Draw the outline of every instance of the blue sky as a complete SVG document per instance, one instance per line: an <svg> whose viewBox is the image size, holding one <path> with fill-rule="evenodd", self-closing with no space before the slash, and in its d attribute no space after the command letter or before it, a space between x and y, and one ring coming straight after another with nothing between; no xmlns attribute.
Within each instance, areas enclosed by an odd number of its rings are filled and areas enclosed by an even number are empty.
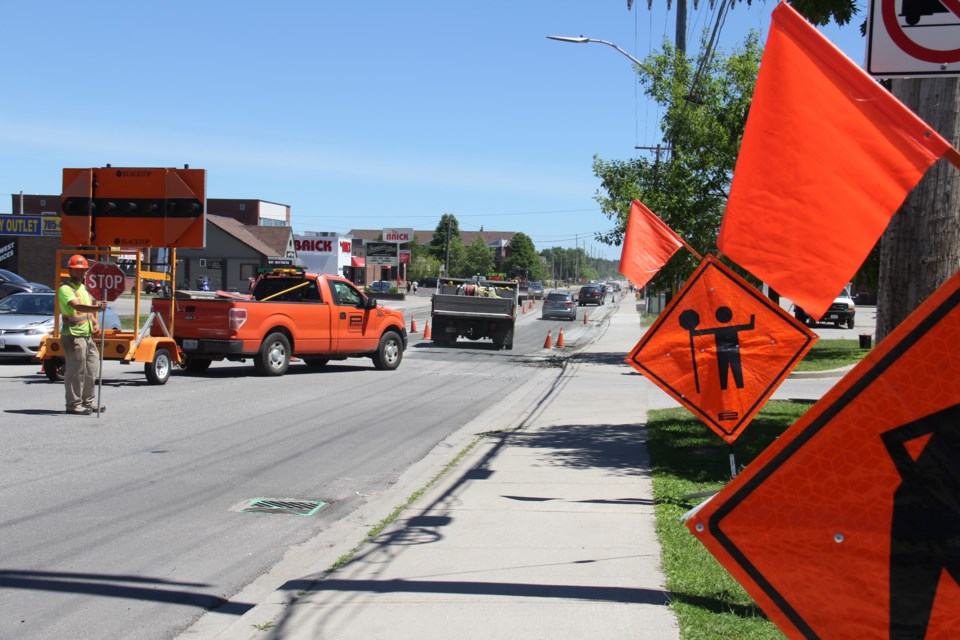
<svg viewBox="0 0 960 640"><path fill-rule="evenodd" d="M462 230L518 230L530 235L538 249L579 244L595 256L619 258L619 249L593 241L593 233L613 228L592 197L599 185L590 168L594 153L606 159L628 158L659 142L658 111L642 97L628 58L600 44L570 44L547 40L546 35L581 35L614 42L641 60L674 34L675 10L667 12L665 0L637 1L629 12L625 0L488 0L484 2L440 2L203 1L51 3L7 1L0 4L4 25L4 89L0 98L0 213L10 213L8 193L59 194L63 167L126 166L183 166L207 169L207 197L260 199L291 205L294 230L346 232L352 228L435 228L442 213L456 214ZM721 46L727 51L752 29L765 35L774 2L735 5L721 32ZM857 19L846 27L825 29L827 37L860 64L865 54ZM715 10L705 2L688 9L687 50L694 51Z"/></svg>

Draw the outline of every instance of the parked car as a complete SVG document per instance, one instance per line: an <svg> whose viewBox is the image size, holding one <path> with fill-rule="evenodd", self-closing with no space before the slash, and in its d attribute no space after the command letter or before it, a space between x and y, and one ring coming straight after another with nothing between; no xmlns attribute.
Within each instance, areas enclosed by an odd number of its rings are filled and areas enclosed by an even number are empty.
<svg viewBox="0 0 960 640"><path fill-rule="evenodd" d="M853 329L855 325L855 316L856 312L855 303L852 296L850 286L848 284L834 300L831 305L819 321L825 323L832 322L838 328L844 325L849 329ZM817 321L806 313L801 307L797 306L794 310L794 315L798 320L807 324L812 327L816 325Z"/></svg>
<svg viewBox="0 0 960 640"><path fill-rule="evenodd" d="M575 320L577 316L577 303L574 299L572 292L555 290L548 293L543 299L542 312L542 318L544 319L557 317L569 320Z"/></svg>
<svg viewBox="0 0 960 640"><path fill-rule="evenodd" d="M381 281L375 281L369 285L369 291L376 293L389 293L392 289L392 284L388 281L379 280Z"/></svg>
<svg viewBox="0 0 960 640"><path fill-rule="evenodd" d="M598 285L586 285L581 287L578 293L578 302L579 306L583 306L587 304L593 304L600 305L604 304L604 294Z"/></svg>
<svg viewBox="0 0 960 640"><path fill-rule="evenodd" d="M52 332L54 327L54 307L56 295L51 291L36 293L15 293L0 301L0 357L23 358L35 358L42 338ZM111 306L100 312L100 326L109 329L121 329L121 323L118 315Z"/></svg>
<svg viewBox="0 0 960 640"><path fill-rule="evenodd" d="M0 300L8 296L17 293L44 292L49 292L53 290L46 285L39 283L29 281L15 273L5 269L0 269Z"/></svg>
<svg viewBox="0 0 960 640"><path fill-rule="evenodd" d="M544 288L542 282L538 281L532 281L528 283L528 296L532 299L543 299L544 295Z"/></svg>

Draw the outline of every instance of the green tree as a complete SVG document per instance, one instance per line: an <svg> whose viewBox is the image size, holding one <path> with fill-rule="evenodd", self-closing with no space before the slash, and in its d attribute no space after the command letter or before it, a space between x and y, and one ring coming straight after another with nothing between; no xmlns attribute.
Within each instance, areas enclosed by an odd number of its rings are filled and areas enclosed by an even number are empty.
<svg viewBox="0 0 960 640"><path fill-rule="evenodd" d="M459 223L453 214L445 213L441 217L428 248L430 255L440 260L442 263L446 261L447 243L449 237L451 241L455 238L460 239ZM453 266L451 260L451 271Z"/></svg>
<svg viewBox="0 0 960 640"><path fill-rule="evenodd" d="M492 271L494 266L494 250L487 246L486 242L482 236L477 236L471 244L466 249L464 257L463 270L471 275L477 274L484 275Z"/></svg>
<svg viewBox="0 0 960 640"><path fill-rule="evenodd" d="M469 270L466 264L466 247L463 243L462 239L458 235L451 238L449 246L449 276L464 278L474 275Z"/></svg>
<svg viewBox="0 0 960 640"><path fill-rule="evenodd" d="M539 280L543 278L540 258L536 251L532 238L521 232L517 232L510 241L506 258L504 262L504 268L509 277L518 277L529 280Z"/></svg>

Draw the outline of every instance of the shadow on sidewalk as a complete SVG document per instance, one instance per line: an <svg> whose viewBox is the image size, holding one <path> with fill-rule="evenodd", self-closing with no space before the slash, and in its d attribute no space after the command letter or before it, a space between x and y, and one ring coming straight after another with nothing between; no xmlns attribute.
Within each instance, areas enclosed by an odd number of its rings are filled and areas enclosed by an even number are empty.
<svg viewBox="0 0 960 640"><path fill-rule="evenodd" d="M545 458L555 464L577 469L590 469L603 468L616 470L625 475L649 476L651 470L649 458L645 450L646 432L641 424L622 424L576 425L570 424L542 428L535 431L517 431L507 435L505 444L512 446L552 450Z"/></svg>

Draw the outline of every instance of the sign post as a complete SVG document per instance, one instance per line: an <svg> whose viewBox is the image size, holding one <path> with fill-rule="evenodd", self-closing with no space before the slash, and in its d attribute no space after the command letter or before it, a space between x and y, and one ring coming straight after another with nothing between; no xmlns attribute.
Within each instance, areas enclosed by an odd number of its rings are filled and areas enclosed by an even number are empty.
<svg viewBox="0 0 960 640"><path fill-rule="evenodd" d="M125 288L125 275L116 263L100 262L89 268L85 276L85 287L94 298L101 301L114 301L121 295ZM102 320L106 320L104 314L98 323L100 327L100 334L98 388L97 414L99 418L102 393L102 373L103 353L105 342L105 332Z"/></svg>

